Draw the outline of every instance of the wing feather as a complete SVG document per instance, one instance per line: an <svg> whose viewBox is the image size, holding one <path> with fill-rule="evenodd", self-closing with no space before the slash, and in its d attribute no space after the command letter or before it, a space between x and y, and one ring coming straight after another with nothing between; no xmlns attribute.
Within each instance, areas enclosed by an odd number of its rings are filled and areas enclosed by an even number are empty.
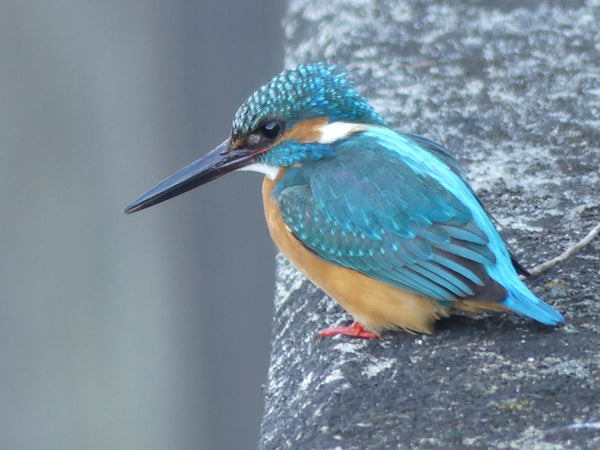
<svg viewBox="0 0 600 450"><path fill-rule="evenodd" d="M473 222L471 211L462 201L442 186L433 175L417 171L392 151L384 147L371 148L368 143L356 141L340 149L334 157L288 169L277 189L277 198L283 220L297 238L308 248L327 261L356 270L366 275L409 291L445 302L450 302L457 299L485 297L487 301L499 301L506 296L505 290L489 277L486 268L494 264L497 259L489 247L487 235ZM465 182L465 195L474 195L469 187ZM464 180L457 164L452 170ZM296 171L303 171L301 177Z"/></svg>

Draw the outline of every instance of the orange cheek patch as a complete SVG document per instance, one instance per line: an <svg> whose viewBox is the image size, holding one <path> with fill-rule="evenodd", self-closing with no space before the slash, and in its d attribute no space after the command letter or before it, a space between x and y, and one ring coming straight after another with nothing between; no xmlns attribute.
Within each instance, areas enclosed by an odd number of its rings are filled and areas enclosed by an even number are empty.
<svg viewBox="0 0 600 450"><path fill-rule="evenodd" d="M283 141L290 140L295 140L301 143L307 143L318 142L322 135L321 128L328 123L328 116L324 116L299 122L293 127L285 132L281 138L277 141L275 145Z"/></svg>

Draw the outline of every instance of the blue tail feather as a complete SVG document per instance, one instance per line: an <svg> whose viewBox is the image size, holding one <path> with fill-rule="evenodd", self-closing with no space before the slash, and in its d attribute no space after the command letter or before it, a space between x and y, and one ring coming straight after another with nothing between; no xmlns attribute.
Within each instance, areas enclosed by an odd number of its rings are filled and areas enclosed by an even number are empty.
<svg viewBox="0 0 600 450"><path fill-rule="evenodd" d="M565 323L564 317L556 310L538 298L519 281L520 286L509 287L509 296L500 303L513 311L522 314L544 324L554 326Z"/></svg>

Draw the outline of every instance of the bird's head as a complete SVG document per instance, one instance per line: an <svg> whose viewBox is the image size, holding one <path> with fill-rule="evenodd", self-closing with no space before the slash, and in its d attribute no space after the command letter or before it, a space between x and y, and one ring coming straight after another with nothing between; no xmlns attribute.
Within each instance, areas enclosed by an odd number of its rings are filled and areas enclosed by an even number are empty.
<svg viewBox="0 0 600 450"><path fill-rule="evenodd" d="M144 209L185 192L234 170L257 170L274 179L280 168L308 161L315 161L330 156L334 150L332 144L365 129L366 125L387 125L384 121L355 89L345 75L334 66L317 63L300 66L284 71L256 91L243 103L235 114L231 133L228 139L204 156L169 177L151 189L124 209L126 214Z"/></svg>

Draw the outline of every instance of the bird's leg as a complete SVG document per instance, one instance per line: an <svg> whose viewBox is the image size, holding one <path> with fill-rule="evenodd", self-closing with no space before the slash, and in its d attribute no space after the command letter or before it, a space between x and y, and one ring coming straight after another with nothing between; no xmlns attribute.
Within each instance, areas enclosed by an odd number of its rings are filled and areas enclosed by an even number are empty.
<svg viewBox="0 0 600 450"><path fill-rule="evenodd" d="M377 335L363 328L363 326L359 322L355 322L351 325L339 326L327 328L320 331L318 334L321 337L328 337L338 335L344 335L352 337L356 337L368 339L376 339L379 337Z"/></svg>

